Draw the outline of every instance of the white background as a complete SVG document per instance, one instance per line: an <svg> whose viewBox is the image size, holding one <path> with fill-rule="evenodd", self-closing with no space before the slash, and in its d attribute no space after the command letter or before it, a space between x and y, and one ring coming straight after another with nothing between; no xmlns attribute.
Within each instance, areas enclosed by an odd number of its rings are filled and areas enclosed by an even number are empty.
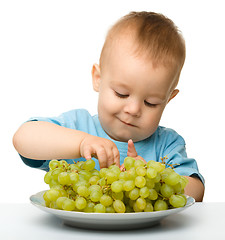
<svg viewBox="0 0 225 240"><path fill-rule="evenodd" d="M224 171L225 163L224 159L225 131L224 123L225 119L224 108L224 68L225 41L224 26L225 18L223 1L190 1L120 0L108 1L102 0L62 1L52 0L26 1L22 0L18 1L5 0L0 2L0 104L1 108L0 127L0 152L1 156L0 173L0 202L28 202L30 195L49 187L43 182L44 172L27 167L20 159L12 144L12 137L19 126L31 116L55 116L61 113L74 108L87 108L92 114L96 114L98 94L93 91L91 83L91 72L92 64L98 61L102 45L108 28L119 18L131 11L153 11L162 13L172 19L182 31L186 41L187 49L187 57L178 87L180 92L176 98L170 102L165 111L160 124L172 128L182 135L186 141L188 156L196 158L200 170L206 181L206 188L204 202L225 201L224 184Z"/></svg>

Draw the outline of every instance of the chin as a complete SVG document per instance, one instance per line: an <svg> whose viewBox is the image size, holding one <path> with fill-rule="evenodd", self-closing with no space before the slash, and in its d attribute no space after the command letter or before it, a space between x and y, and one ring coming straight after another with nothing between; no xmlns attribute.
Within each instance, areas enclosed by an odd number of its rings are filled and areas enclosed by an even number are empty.
<svg viewBox="0 0 225 240"><path fill-rule="evenodd" d="M134 141L132 142L137 142L142 140L145 138L142 139L131 136L126 136L122 135L124 136L118 136L112 137L111 135L111 138L117 141L122 142L129 142L127 141L131 139Z"/></svg>

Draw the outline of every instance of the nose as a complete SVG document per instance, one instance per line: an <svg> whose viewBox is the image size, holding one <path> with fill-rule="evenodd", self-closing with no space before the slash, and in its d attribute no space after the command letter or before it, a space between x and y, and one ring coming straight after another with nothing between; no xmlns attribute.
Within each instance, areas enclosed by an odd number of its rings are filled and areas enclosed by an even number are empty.
<svg viewBox="0 0 225 240"><path fill-rule="evenodd" d="M139 101L135 100L131 101L131 100L127 102L126 103L124 107L124 112L136 117L140 117L141 113L141 103Z"/></svg>

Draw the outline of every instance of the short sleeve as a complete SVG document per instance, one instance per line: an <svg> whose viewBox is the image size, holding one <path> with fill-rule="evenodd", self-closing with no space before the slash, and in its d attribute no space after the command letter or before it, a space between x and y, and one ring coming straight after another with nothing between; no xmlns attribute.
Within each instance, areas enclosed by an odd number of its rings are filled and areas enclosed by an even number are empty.
<svg viewBox="0 0 225 240"><path fill-rule="evenodd" d="M202 175L200 174L196 160L192 158L187 157L186 148L185 143L182 137L178 135L170 145L165 149L164 156L167 156L168 159L166 161L167 164L172 164L174 168L175 171L181 175L186 176L193 176L197 177L201 180L204 185L205 181Z"/></svg>

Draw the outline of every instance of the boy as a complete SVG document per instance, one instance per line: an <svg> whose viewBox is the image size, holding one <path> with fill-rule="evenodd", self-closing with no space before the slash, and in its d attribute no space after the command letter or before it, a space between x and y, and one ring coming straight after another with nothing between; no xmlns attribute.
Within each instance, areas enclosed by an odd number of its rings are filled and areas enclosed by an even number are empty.
<svg viewBox="0 0 225 240"><path fill-rule="evenodd" d="M198 201L202 201L204 192L203 178L198 171L197 162L193 159L187 158L184 139L174 131L158 125L164 109L168 102L176 96L179 92L176 88L185 58L185 44L181 35L172 21L162 15L150 12L132 12L118 21L109 31L100 56L100 64L94 64L92 71L93 89L99 93L98 108L98 115L92 116L84 109L73 110L54 118L33 118L21 126L15 134L13 140L14 145L23 160L27 165L48 171L48 164L50 159L65 159L69 162L88 159L95 157L97 169L107 167L114 163L120 166L127 155L136 158L140 158L144 161L152 160L159 161L161 157L168 156L167 164L177 164L174 169L180 174L185 176L190 180L184 192L193 197Z"/></svg>

